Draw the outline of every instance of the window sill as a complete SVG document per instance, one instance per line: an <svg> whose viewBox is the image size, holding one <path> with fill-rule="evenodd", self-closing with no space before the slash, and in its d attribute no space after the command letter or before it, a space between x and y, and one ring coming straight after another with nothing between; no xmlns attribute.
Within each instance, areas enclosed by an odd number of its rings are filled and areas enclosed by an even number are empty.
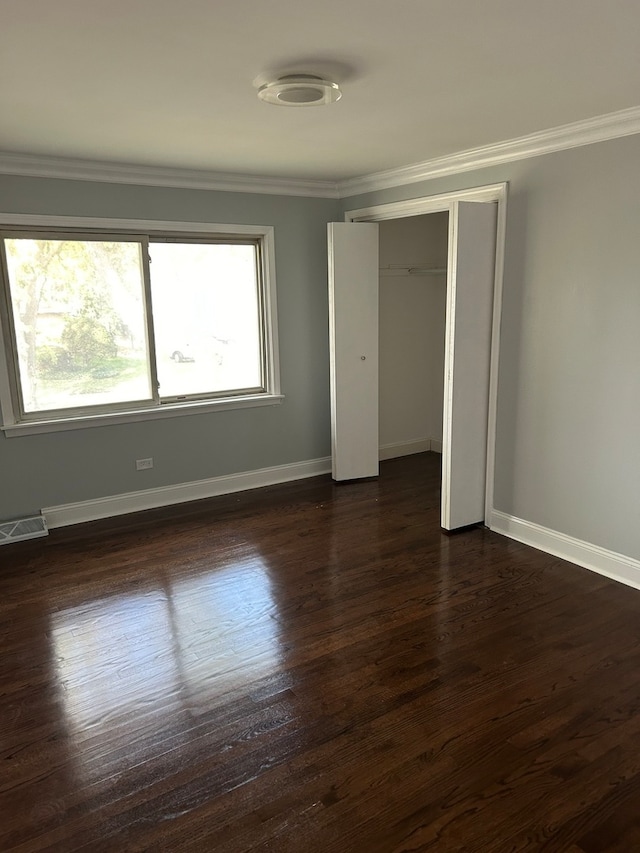
<svg viewBox="0 0 640 853"><path fill-rule="evenodd" d="M7 437L12 437L129 423L142 421L186 416L235 409L279 405L285 399L283 394L260 394L241 397L192 402L164 404L156 407L109 413L105 413L51 420L31 421L4 425L0 427Z"/></svg>

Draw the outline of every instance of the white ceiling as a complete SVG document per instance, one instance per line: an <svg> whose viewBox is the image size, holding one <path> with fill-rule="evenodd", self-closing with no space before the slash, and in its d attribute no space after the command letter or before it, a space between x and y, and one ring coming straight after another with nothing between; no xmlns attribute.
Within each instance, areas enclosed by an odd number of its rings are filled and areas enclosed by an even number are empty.
<svg viewBox="0 0 640 853"><path fill-rule="evenodd" d="M233 0L0 0L0 151L140 165L334 181L419 162L631 107L640 103L640 2L633 0ZM328 107L289 108L270 106L257 100L255 84L271 74L297 72L333 73L345 92L341 101Z"/></svg>

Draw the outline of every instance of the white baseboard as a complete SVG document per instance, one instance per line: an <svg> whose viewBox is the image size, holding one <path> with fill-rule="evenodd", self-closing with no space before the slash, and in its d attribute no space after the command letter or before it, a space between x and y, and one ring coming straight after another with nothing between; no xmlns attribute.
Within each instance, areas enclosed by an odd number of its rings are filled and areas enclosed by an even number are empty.
<svg viewBox="0 0 640 853"><path fill-rule="evenodd" d="M442 452L442 442L436 439L427 439L422 439L391 443L380 446L379 451L379 459L384 460L420 453L432 450L438 452Z"/></svg>
<svg viewBox="0 0 640 853"><path fill-rule="evenodd" d="M44 508L42 512L49 528L55 528L185 502L321 475L331 472L331 458L322 458L184 483Z"/></svg>
<svg viewBox="0 0 640 853"><path fill-rule="evenodd" d="M617 553L507 514L494 510L491 514L491 529L506 536L563 559L640 590L640 561L630 557Z"/></svg>

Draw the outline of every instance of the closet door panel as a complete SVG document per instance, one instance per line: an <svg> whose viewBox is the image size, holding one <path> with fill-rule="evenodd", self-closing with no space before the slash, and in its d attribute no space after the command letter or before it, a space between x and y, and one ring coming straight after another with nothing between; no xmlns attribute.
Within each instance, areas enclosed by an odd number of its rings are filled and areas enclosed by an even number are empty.
<svg viewBox="0 0 640 853"><path fill-rule="evenodd" d="M330 350L332 475L335 480L348 480L377 476L379 469L378 408L378 226L374 223L330 223L328 227L329 268Z"/></svg>
<svg viewBox="0 0 640 853"><path fill-rule="evenodd" d="M445 358L445 384L443 426L443 468L441 524L444 529L452 530L484 521L486 480L491 340L493 305L497 212L497 203L455 202L451 212L449 224L449 250Z"/></svg>

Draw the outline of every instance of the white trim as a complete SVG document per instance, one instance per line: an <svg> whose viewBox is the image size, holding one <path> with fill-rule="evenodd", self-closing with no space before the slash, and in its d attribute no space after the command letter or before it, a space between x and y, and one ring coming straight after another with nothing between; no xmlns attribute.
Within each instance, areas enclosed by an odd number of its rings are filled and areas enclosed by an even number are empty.
<svg viewBox="0 0 640 853"><path fill-rule="evenodd" d="M494 277L494 293L491 340L489 379L489 390L487 432L487 474L485 498L485 524L494 506L495 457L497 432L498 382L500 356L501 324L504 282L504 261L506 249L506 232L508 193L508 184L504 183L497 209L495 266Z"/></svg>
<svg viewBox="0 0 640 853"><path fill-rule="evenodd" d="M622 554L614 552L525 520L494 510L491 514L491 530L578 565L632 587L640 590L640 561Z"/></svg>
<svg viewBox="0 0 640 853"><path fill-rule="evenodd" d="M177 188L325 198L339 198L338 184L332 181L246 175L193 169L159 167L67 158L0 152L0 173L22 176Z"/></svg>
<svg viewBox="0 0 640 853"><path fill-rule="evenodd" d="M438 439L431 439L431 445L430 450L435 453L442 454L442 440Z"/></svg>
<svg viewBox="0 0 640 853"><path fill-rule="evenodd" d="M8 360L6 354L8 350L6 345L4 329L3 330L4 322L0 316L0 414L1 418L0 423L0 428L4 425L15 422ZM0 302L2 299L2 286L0 283Z"/></svg>
<svg viewBox="0 0 640 853"><path fill-rule="evenodd" d="M500 201L506 194L508 184L503 182L492 184L472 187L430 196L424 196L403 201L379 204L357 209L345 211L344 217L346 222L375 221L381 221L431 213L450 211L453 204L458 201L477 202L487 202Z"/></svg>
<svg viewBox="0 0 640 853"><path fill-rule="evenodd" d="M435 158L419 163L343 180L337 184L341 198L381 190L452 175L483 168L500 165L520 160L640 133L640 105L619 111L533 133L528 135Z"/></svg>
<svg viewBox="0 0 640 853"><path fill-rule="evenodd" d="M504 267L504 257L506 242L506 208L508 192L508 182L475 187L393 203L375 205L345 212L344 219L349 222L381 221L444 211L451 212L455 204L460 201L485 202L498 202L496 245L496 253L489 390L489 404L487 434L487 461L485 511L485 524L489 525L490 512L493 506L494 485L498 375Z"/></svg>
<svg viewBox="0 0 640 853"><path fill-rule="evenodd" d="M65 431L168 418L180 417L227 410L279 405L286 399L283 394L260 394L180 403L168 403L146 409L135 409L81 416L70 415L64 418L38 421L28 421L12 423L8 421L0 427L7 437L11 437Z"/></svg>
<svg viewBox="0 0 640 853"><path fill-rule="evenodd" d="M379 460L385 460L430 451L432 448L432 440L428 438L422 439L390 443L379 446Z"/></svg>
<svg viewBox="0 0 640 853"><path fill-rule="evenodd" d="M327 474L331 471L331 458L321 458L195 481L127 493L90 500L43 508L42 513L49 529L186 502Z"/></svg>
<svg viewBox="0 0 640 853"><path fill-rule="evenodd" d="M326 198L345 198L363 193L401 186L511 162L640 133L640 105L630 108L559 126L512 139L470 149L416 163L338 181L301 179L228 173L194 169L171 168L0 152L0 174L179 188Z"/></svg>
<svg viewBox="0 0 640 853"><path fill-rule="evenodd" d="M262 269L264 308L264 344L266 359L265 364L266 374L265 378L266 388L271 396L281 396L281 385L277 299L274 226L269 226L264 229L262 247L263 251L262 260Z"/></svg>
<svg viewBox="0 0 640 853"><path fill-rule="evenodd" d="M259 236L268 235L273 239L274 227L269 225L235 224L199 221L195 222L97 217L6 213L0 213L0 226L22 226L36 229L40 228L79 229L85 231L93 229L141 233L148 232L170 232L200 234L230 234L242 236Z"/></svg>

